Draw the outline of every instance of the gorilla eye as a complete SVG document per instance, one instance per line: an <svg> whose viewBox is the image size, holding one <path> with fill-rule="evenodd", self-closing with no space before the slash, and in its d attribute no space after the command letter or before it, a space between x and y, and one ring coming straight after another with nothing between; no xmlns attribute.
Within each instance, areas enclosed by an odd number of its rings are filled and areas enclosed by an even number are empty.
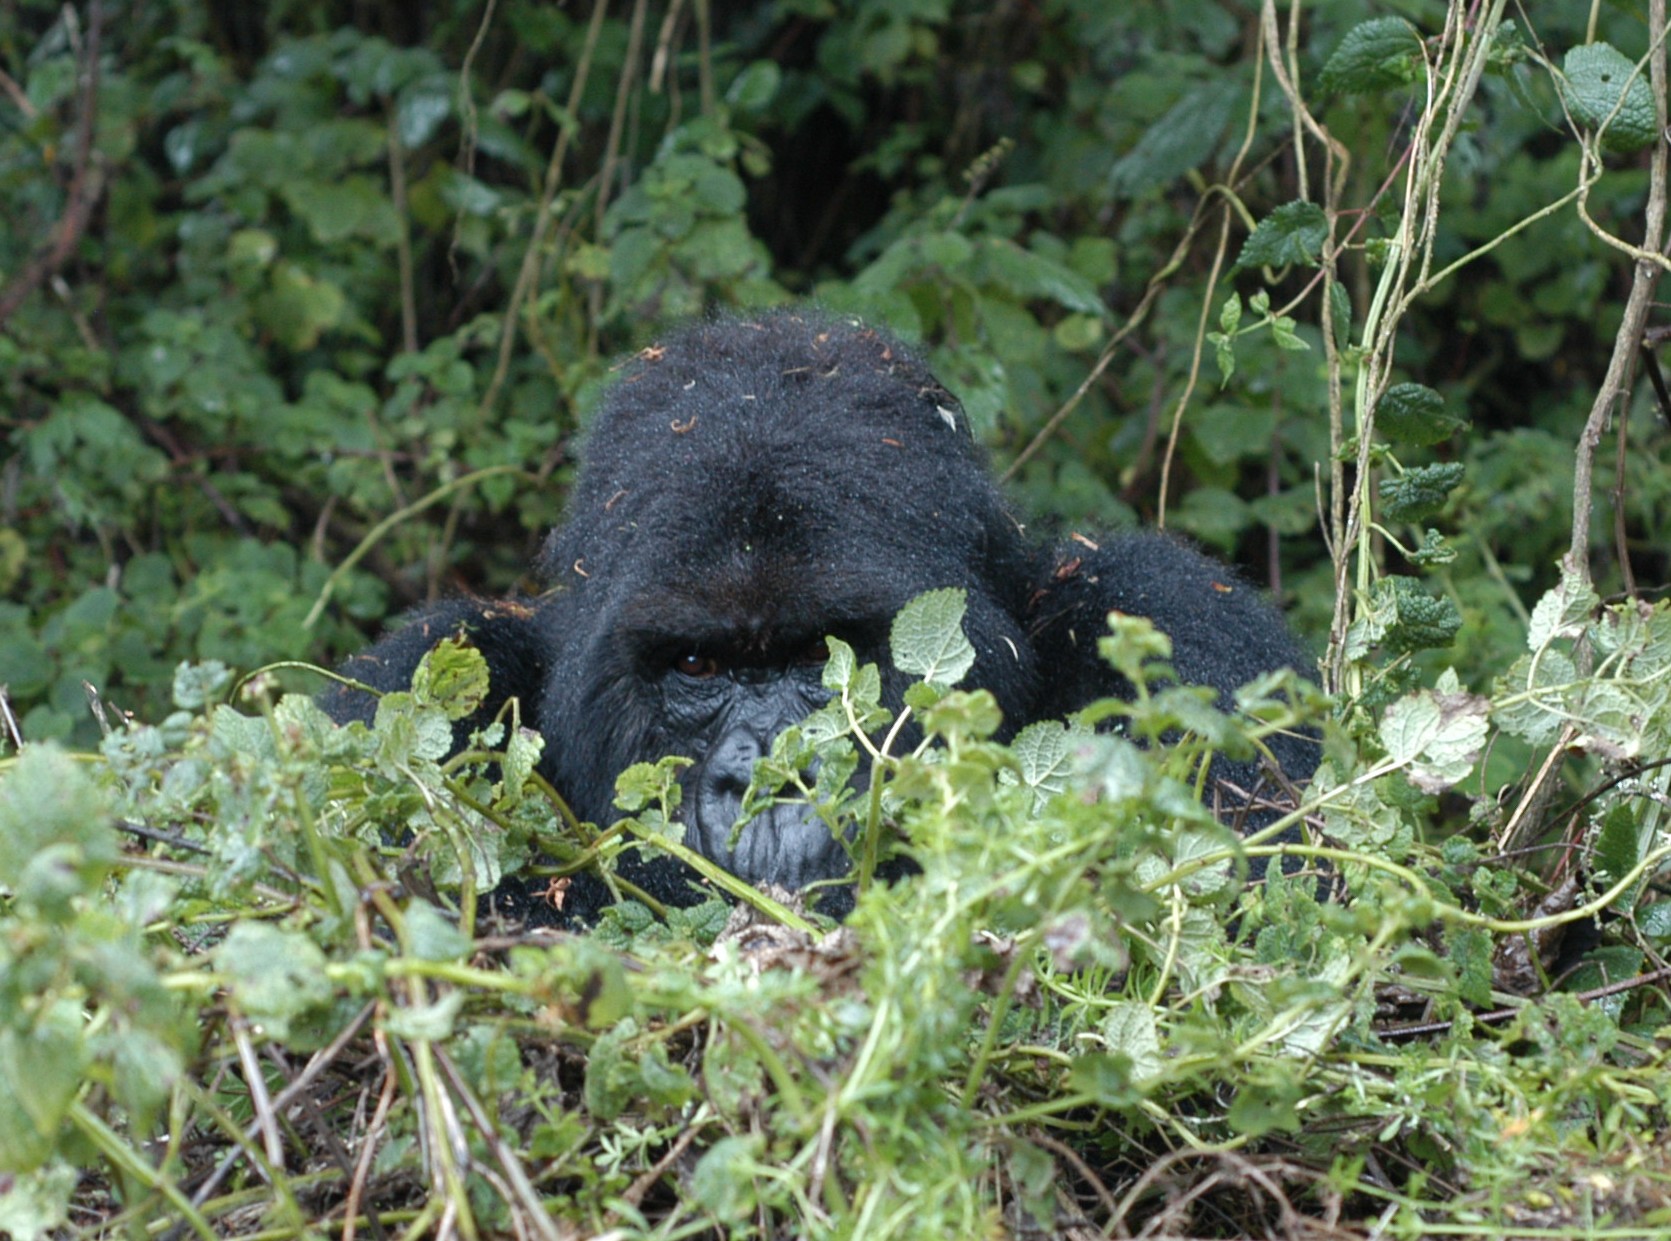
<svg viewBox="0 0 1671 1241"><path fill-rule="evenodd" d="M821 638L811 643L803 650L798 658L797 662L803 665L815 665L821 667L827 663L830 657L830 652L827 642Z"/></svg>
<svg viewBox="0 0 1671 1241"><path fill-rule="evenodd" d="M673 664L674 669L682 675L697 679L707 679L718 675L722 670L721 662L710 656L706 656L693 652L688 652L676 658Z"/></svg>

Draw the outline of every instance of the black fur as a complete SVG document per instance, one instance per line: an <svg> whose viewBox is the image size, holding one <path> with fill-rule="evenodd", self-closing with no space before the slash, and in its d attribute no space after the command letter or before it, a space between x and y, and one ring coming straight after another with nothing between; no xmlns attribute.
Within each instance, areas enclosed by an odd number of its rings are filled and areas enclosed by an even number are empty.
<svg viewBox="0 0 1671 1241"><path fill-rule="evenodd" d="M849 321L800 312L775 312L696 325L625 361L598 414L565 524L551 535L538 565L552 589L526 606L457 600L423 611L344 670L379 689L403 688L432 642L463 627L484 651L494 678L489 713L512 694L548 741L543 769L582 819L609 823L615 778L629 763L681 752L698 760L686 777L687 842L749 878L798 885L841 873L843 856L822 828L789 809L750 824L734 855L723 844L749 771L774 734L817 704L820 639L834 633L880 667L895 705L904 683L886 652L890 621L919 592L953 585L967 590L965 629L979 656L964 686L990 690L1011 727L1060 716L1124 686L1096 654L1109 609L1148 617L1171 637L1179 676L1227 694L1262 672L1304 663L1280 616L1227 568L1167 536L1143 532L1051 548L1026 540L992 480L958 403L911 352L887 335ZM671 904L695 900L683 869L661 860L622 868L627 877ZM562 917L586 922L607 897L595 879L573 887ZM1284 738L1274 748L1289 777L1304 778L1315 764L1314 746ZM368 695L334 691L324 701L336 719L370 717ZM1248 789L1259 781L1255 764L1220 763L1215 772ZM501 890L514 912L541 916L513 883Z"/></svg>

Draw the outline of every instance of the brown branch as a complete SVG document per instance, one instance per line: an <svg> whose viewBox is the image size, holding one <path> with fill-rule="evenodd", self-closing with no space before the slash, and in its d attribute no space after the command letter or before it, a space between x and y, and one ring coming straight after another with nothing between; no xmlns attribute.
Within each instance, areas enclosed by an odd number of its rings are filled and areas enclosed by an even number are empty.
<svg viewBox="0 0 1671 1241"><path fill-rule="evenodd" d="M63 213L54 227L49 241L0 294L0 326L4 324L31 294L63 265L86 229L94 206L102 196L104 185L103 169L94 157L94 122L97 111L99 84L99 63L103 14L103 0L92 0L89 6L87 35L81 60L81 88L76 129L76 160Z"/></svg>
<svg viewBox="0 0 1671 1241"><path fill-rule="evenodd" d="M1583 430L1576 452L1571 541L1562 563L1565 573L1588 585L1591 579L1588 557L1594 457L1603 434L1616 410L1623 417L1653 295L1661 272L1660 259L1664 242L1667 197L1668 145L1664 138L1667 123L1665 38L1666 34L1666 0L1650 0L1648 13L1649 73L1656 114L1655 133L1661 137L1654 143L1648 180L1649 192L1644 214L1643 256L1637 259L1631 288L1607 370Z"/></svg>

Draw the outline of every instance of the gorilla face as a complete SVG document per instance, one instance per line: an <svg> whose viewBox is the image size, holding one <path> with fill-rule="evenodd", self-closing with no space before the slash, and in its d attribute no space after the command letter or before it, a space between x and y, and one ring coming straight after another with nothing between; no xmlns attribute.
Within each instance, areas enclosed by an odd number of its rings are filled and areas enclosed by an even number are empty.
<svg viewBox="0 0 1671 1241"><path fill-rule="evenodd" d="M515 695L547 741L542 770L583 820L612 822L615 779L628 766L674 754L692 758L682 782L686 843L745 879L799 887L848 872L847 850L808 806L778 804L732 836L752 771L777 734L826 701L820 680L826 634L838 637L881 671L885 698L897 711L906 680L894 670L886 642L893 618L917 594L954 586L966 591L965 633L978 656L963 686L991 691L1010 731L1129 689L1096 655L1109 610L1147 616L1171 636L1179 678L1217 688L1223 706L1238 685L1302 658L1279 617L1227 568L1160 534L1126 534L1054 548L1026 540L989 475L958 403L898 341L852 322L790 311L695 325L623 363L592 425L565 523L549 537L538 566L552 588L527 607L464 600L432 606L344 669L379 689L402 689L433 640L463 629L488 657L494 695L476 718L459 725L459 742ZM668 904L695 901L687 873L664 856L645 863L628 856L620 872ZM582 874L561 917L584 923L608 900L602 885ZM1316 757L1304 741L1281 739L1273 747L1291 777L1309 773ZM343 691L324 698L337 719L371 718L372 696ZM1252 789L1258 767L1221 761L1214 770Z"/></svg>
<svg viewBox="0 0 1671 1241"><path fill-rule="evenodd" d="M771 881L793 889L842 875L848 868L847 854L826 825L804 805L782 801L756 816L742 831L734 850L729 843L756 761L768 755L775 735L798 722L828 698L819 678L829 650L821 638L805 643L791 663L779 663L769 657L752 659L743 653L708 653L693 647L664 666L659 686L662 713L674 732L691 741L693 752L702 756L687 773L682 813L689 843L733 873L752 882Z"/></svg>

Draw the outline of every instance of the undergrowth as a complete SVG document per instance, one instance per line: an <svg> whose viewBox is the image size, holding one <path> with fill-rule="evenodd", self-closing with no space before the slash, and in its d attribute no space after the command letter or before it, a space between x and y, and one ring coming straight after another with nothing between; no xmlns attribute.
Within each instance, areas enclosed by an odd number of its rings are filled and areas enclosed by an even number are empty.
<svg viewBox="0 0 1671 1241"><path fill-rule="evenodd" d="M0 39L0 394L0 683L0 1203L0 1231L19 1237L271 1237L1670 1236L1671 607L1665 600L1668 439L1652 318L1667 247L1664 7L1512 10L1501 0L1399 6L1049 3L707 6L364 5L434 41L406 47L308 0L277 8L21 4ZM854 851L855 912L840 925L717 871L679 839L677 757L623 775L618 823L578 824L538 773L544 739L511 714L455 755L451 730L484 691L479 656L445 644L370 726L334 727L303 693L376 617L459 584L503 591L560 509L572 438L613 353L708 305L769 305L798 293L920 338L1027 506L1094 530L1147 519L1251 560L1318 644L1321 694L1284 675L1247 688L1235 717L1166 677L1164 637L1118 619L1106 645L1137 697L1003 737L991 701L956 689L967 659L955 596L920 599L891 646L918 687L900 720L877 703L878 678L832 641L831 704L780 740L759 787L803 787ZM601 868L623 897L590 933L532 932L498 921L488 896L503 875L537 873L553 906L584 867ZM1324 759L1309 788L1220 789L1209 763L1292 728L1313 730ZM703 875L703 901L652 908L611 870L625 849L672 851Z"/></svg>

